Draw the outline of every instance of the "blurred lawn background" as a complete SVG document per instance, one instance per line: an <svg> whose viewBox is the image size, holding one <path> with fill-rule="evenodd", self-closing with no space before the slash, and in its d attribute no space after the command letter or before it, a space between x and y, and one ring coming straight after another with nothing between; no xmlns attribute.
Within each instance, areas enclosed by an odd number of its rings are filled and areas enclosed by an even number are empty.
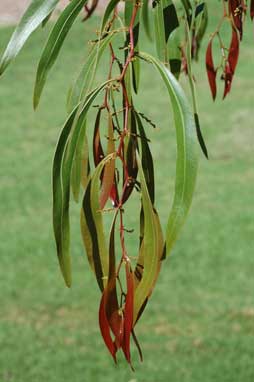
<svg viewBox="0 0 254 382"><path fill-rule="evenodd" d="M72 225L73 287L69 290L65 288L58 268L52 232L51 213L51 165L55 145L61 126L65 119L65 101L67 89L85 54L88 38L98 23L98 19L86 24L76 23L52 72L38 111L34 113L32 109L32 92L36 66L49 29L36 32L20 56L0 81L0 119L1 123L0 158L0 259L0 382L84 382L88 381L109 382L250 382L254 380L254 215L253 197L254 173L253 145L254 139L253 113L254 87L253 67L254 59L254 43L251 23L247 23L239 64L230 96L224 101L212 102L205 72L204 53L209 34L216 24L215 13L211 19L199 63L195 65L202 125L210 155L209 162L200 153L200 167L195 198L190 216L170 259L165 262L157 285L146 311L136 330L144 355L144 363L139 365L137 353L133 350L135 373L131 372L120 355L118 366L114 365L105 348L99 332L97 316L99 297L97 286L84 255L79 228L79 208L72 203ZM144 65L141 87L145 90L137 101L140 110L151 116L159 128L154 131L147 126L157 168L157 201L164 223L170 206L174 182L175 136L165 90L150 66ZM12 28L1 28L0 33L0 51L4 48L12 32ZM102 69L97 75L101 80L106 74ZM136 221L134 208L129 221ZM151 49L146 42L142 50ZM182 78L182 84L186 88L186 80Z"/></svg>

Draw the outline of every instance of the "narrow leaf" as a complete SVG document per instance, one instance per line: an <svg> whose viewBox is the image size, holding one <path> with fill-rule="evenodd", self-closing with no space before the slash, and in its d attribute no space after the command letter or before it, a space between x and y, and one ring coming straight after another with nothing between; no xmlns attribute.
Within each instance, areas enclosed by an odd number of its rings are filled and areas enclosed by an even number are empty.
<svg viewBox="0 0 254 382"><path fill-rule="evenodd" d="M85 232L82 234L88 257L88 259L92 259L93 263L92 267L95 271L97 282L102 292L108 284L109 264L109 253L107 247L103 224L103 214L100 208L99 200L100 190L100 179L104 166L114 158L112 154L102 160L95 170L89 182L85 192L83 203L83 208L81 214L81 219L82 229L88 228L90 235L88 240Z"/></svg>
<svg viewBox="0 0 254 382"><path fill-rule="evenodd" d="M162 78L167 88L171 101L175 124L177 144L177 158L176 169L175 190L173 203L167 224L166 237L166 255L170 253L173 246L187 217L193 197L196 181L198 166L198 149L197 144L195 123L192 111L185 95L178 82L166 67L155 58L145 53L140 53L140 56L155 66Z"/></svg>
<svg viewBox="0 0 254 382"><path fill-rule="evenodd" d="M149 294L157 274L158 264L159 259L157 251L158 247L158 240L153 208L148 192L140 158L137 153L137 160L140 177L141 189L142 201L142 205L144 213L144 236L143 240L144 252L144 266L141 280L137 287L135 291L134 304L133 322L135 323L138 318L139 313Z"/></svg>
<svg viewBox="0 0 254 382"><path fill-rule="evenodd" d="M165 41L167 42L171 33L179 26L178 18L174 4L173 5L172 1L166 1L165 4L163 11L164 25L165 37Z"/></svg>
<svg viewBox="0 0 254 382"><path fill-rule="evenodd" d="M102 295L99 311L99 322L101 333L105 343L115 362L116 362L116 353L117 349L116 346L111 337L109 321L108 320L106 312L106 301L105 303L106 295L106 290Z"/></svg>
<svg viewBox="0 0 254 382"><path fill-rule="evenodd" d="M54 231L57 249L57 253L60 267L66 284L69 288L71 285L71 260L68 252L64 251L63 246L63 233L61 221L62 219L63 197L62 183L61 178L61 170L64 153L64 149L67 143L68 138L70 134L71 128L74 121L77 110L76 107L68 118L60 135L57 145L54 157L53 166L53 221Z"/></svg>
<svg viewBox="0 0 254 382"><path fill-rule="evenodd" d="M211 91L213 99L214 101L216 97L217 88L216 85L216 77L217 71L214 66L212 51L212 45L213 39L210 39L210 40L207 47L206 54L206 67L209 84Z"/></svg>
<svg viewBox="0 0 254 382"><path fill-rule="evenodd" d="M27 40L30 36L51 13L55 8L59 0L32 0L29 6L26 11L22 17L11 38L1 60L0 65L0 75L2 74L11 62L17 55L20 51Z"/></svg>
<svg viewBox="0 0 254 382"><path fill-rule="evenodd" d="M80 187L82 183L85 188L87 182L88 168L88 162L89 158L88 151L88 147L86 133L85 135L86 128L82 129L82 130L78 140L72 168L71 177L71 181L72 189L74 200L78 203L79 201Z"/></svg>
<svg viewBox="0 0 254 382"><path fill-rule="evenodd" d="M58 141L53 162L53 223L58 257L60 265L66 283L69 287L71 283L70 259L69 250L69 210L70 190L71 172L78 139L81 131L86 128L85 120L90 107L95 98L98 94L110 81L107 81L90 93L84 104L78 105L69 116L63 128Z"/></svg>
<svg viewBox="0 0 254 382"><path fill-rule="evenodd" d="M197 113L194 113L194 119L196 127L197 135L199 143L204 154L207 159L208 159L208 151L206 147L206 146L202 133L200 126L199 117Z"/></svg>
<svg viewBox="0 0 254 382"><path fill-rule="evenodd" d="M37 72L34 91L34 108L38 107L39 100L45 84L48 73L51 68L54 64L57 58L61 48L68 33L75 20L83 7L86 4L87 0L72 0L68 6L64 10L55 24L50 34L49 38L43 51L40 60L38 67Z"/></svg>

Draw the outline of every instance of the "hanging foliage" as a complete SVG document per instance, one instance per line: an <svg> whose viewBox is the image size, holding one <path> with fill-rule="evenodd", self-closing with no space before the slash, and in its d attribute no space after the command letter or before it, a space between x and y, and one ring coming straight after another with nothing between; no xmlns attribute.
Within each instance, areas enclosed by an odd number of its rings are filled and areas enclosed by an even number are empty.
<svg viewBox="0 0 254 382"><path fill-rule="evenodd" d="M53 225L60 268L67 287L71 287L70 226L69 213L71 190L74 199L81 207L81 231L86 254L101 293L101 300L99 304L99 322L101 334L107 348L116 362L117 353L121 348L127 361L131 365L131 343L135 344L142 360L142 352L135 334L135 327L142 315L157 281L163 260L169 255L185 221L193 198L198 167L199 144L205 156L209 157L201 131L192 61L198 59L200 47L206 30L208 19L207 1L189 0L174 1L170 0L124 0L112 0L107 2L103 13L99 32L91 39L93 43L86 61L68 94L68 117L61 131L56 147L53 163ZM176 134L176 145L177 149L174 197L164 234L156 207L156 194L153 158L146 127L154 124L147 116L137 110L133 95L144 91L140 86L140 75L145 64L151 72L157 72L168 93L168 107L172 111ZM208 43L206 54L206 66L209 84L213 99L217 96L217 83L220 71L224 87L223 99L230 92L238 61L240 43L243 38L243 24L247 14L247 2L243 0L222 0L215 5L221 9L221 18ZM91 17L101 1L71 0L54 23L39 61L34 90L34 109L38 106L48 75L56 60L72 25L80 14L84 22ZM1 75L19 52L33 31L48 21L57 5L58 0L32 0L11 38L0 63ZM128 209L127 201L138 192L140 205L136 218L140 220L139 247L136 254L130 254L126 242L125 214ZM107 78L99 85L94 87L97 69L100 65L101 58L106 55L110 58ZM151 44L155 45L156 57L142 51L141 37L144 31ZM181 73L187 76L192 100L188 100L178 81ZM93 127L86 122L89 110L94 110L93 140L90 147L87 137L87 130ZM228 23L230 34L230 44L226 45L221 27ZM104 213L111 213L111 227L107 236L104 221ZM254 18L254 0L249 3L250 18ZM104 99L100 105L96 99L99 95ZM219 46L213 43L217 38ZM118 239L120 250L115 243ZM215 65L221 55L220 63Z"/></svg>

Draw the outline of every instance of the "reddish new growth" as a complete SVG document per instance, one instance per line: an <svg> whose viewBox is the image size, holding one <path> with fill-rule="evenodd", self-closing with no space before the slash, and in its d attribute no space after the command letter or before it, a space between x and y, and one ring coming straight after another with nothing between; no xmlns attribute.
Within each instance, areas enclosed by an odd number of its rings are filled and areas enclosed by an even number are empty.
<svg viewBox="0 0 254 382"><path fill-rule="evenodd" d="M228 8L225 3L227 2L223 1L223 16L216 30L212 35L209 42L206 53L206 66L208 79L213 99L215 99L217 91L216 81L216 77L218 70L222 70L221 78L224 82L224 88L223 99L230 92L233 79L239 56L239 41L242 40L243 34L243 22L247 7L244 0L228 0ZM227 48L224 44L220 32L221 25L225 22L229 22L231 29L231 39L230 46ZM215 37L217 37L219 41L221 56L221 63L215 68L213 57L212 48L212 44ZM251 4L250 12L252 19L254 15L254 1L252 0Z"/></svg>
<svg viewBox="0 0 254 382"><path fill-rule="evenodd" d="M125 245L125 240L124 213L123 207L133 191L136 181L138 170L136 158L137 134L135 126L136 122L131 98L126 87L125 76L135 56L134 27L139 6L138 1L133 7L128 33L129 41L128 51L124 64L121 64L115 55L112 45L110 43L110 65L108 79L112 78L113 64L117 64L120 71L118 81L119 87L117 91L122 90L123 110L123 130L117 124L118 113L113 102L112 88L106 88L103 105L99 107L95 123L93 142L94 163L97 167L105 157L100 134L100 124L103 112L106 111L108 120L107 155L113 153L116 157L105 164L100 178L101 182L100 209L103 210L107 201L111 199L115 217L111 228L109 250L109 273L107 281L101 288L102 294L99 311L99 322L101 333L105 343L116 363L116 352L121 348L127 361L131 365L130 341L131 335L142 359L142 354L134 332L135 319L133 311L134 307L135 275ZM115 238L115 228L117 220L119 216L120 225L119 229L120 235L121 259L116 269ZM123 171L121 191L119 189L119 177L115 162L118 158L121 162ZM125 288L119 273L125 276ZM115 145L116 140L120 141L116 149ZM116 9L113 18L117 16ZM117 139L113 136L118 133Z"/></svg>

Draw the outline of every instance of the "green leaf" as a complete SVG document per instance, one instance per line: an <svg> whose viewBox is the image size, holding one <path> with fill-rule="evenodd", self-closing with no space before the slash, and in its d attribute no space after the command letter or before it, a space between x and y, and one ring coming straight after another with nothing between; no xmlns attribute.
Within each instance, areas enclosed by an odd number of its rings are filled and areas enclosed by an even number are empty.
<svg viewBox="0 0 254 382"><path fill-rule="evenodd" d="M71 173L73 161L77 146L78 139L83 129L87 129L85 123L87 115L92 103L101 90L105 88L112 80L103 83L90 93L84 103L77 106L69 116L63 128L58 141L53 162L53 224L59 262L67 287L71 285L71 264L69 252L70 237L69 228L69 207L70 193Z"/></svg>
<svg viewBox="0 0 254 382"><path fill-rule="evenodd" d="M141 280L137 287L135 291L134 302L134 306L133 321L134 323L138 320L139 313L143 305L147 299L150 293L155 280L157 275L158 265L160 259L158 255L158 240L155 217L152 204L150 199L148 190L146 184L145 176L144 175L140 158L137 153L137 160L140 177L141 188L142 204L144 216L144 235L142 244L141 249L143 252L143 271Z"/></svg>
<svg viewBox="0 0 254 382"><path fill-rule="evenodd" d="M168 41L171 34L179 25L178 19L175 7L172 0L162 0L158 2L154 2L153 9L154 21L154 25L155 41L156 45L157 55L160 60L165 63L169 63L169 54L170 46L168 46Z"/></svg>
<svg viewBox="0 0 254 382"><path fill-rule="evenodd" d="M71 262L69 254L63 250L63 241L62 236L64 235L62 227L62 219L63 199L63 195L61 175L61 170L64 153L64 149L67 143L70 133L77 111L78 107L70 114L62 130L57 144L53 162L53 217L53 223L55 239L56 240L57 252L59 263L66 284L69 288L71 285Z"/></svg>
<svg viewBox="0 0 254 382"><path fill-rule="evenodd" d="M55 8L59 0L33 0L30 4L20 21L13 34L4 53L0 63L0 75L2 75L5 70L11 62L17 55L20 51L27 40L30 36L51 13Z"/></svg>
<svg viewBox="0 0 254 382"><path fill-rule="evenodd" d="M166 237L166 254L169 254L174 244L185 221L192 202L196 181L198 166L198 148L196 135L195 122L193 116L192 110L182 89L178 82L169 70L159 61L155 58L145 53L140 53L140 57L153 64L161 76L167 88L171 101L175 124L176 131L177 147L176 175L175 182L175 190L173 203L167 224Z"/></svg>
<svg viewBox="0 0 254 382"><path fill-rule="evenodd" d="M196 29L197 29L196 33L197 49L197 53L196 58L198 61L198 55L201 43L206 31L208 23L208 12L207 5L205 2L204 6L203 11L201 14L197 23L198 24Z"/></svg>
<svg viewBox="0 0 254 382"><path fill-rule="evenodd" d="M81 183L85 189L88 178L88 166L89 162L88 145L87 138L85 133L86 129L82 129L78 140L72 168L71 176L71 180L72 190L74 199L78 204L79 200L80 189Z"/></svg>
<svg viewBox="0 0 254 382"><path fill-rule="evenodd" d="M102 160L96 168L89 182L85 192L81 214L81 228L83 240L90 265L95 272L97 281L102 292L106 286L108 281L109 263L109 255L103 225L103 214L100 208L99 196L100 192L100 179L102 171L106 165L116 158L114 154L110 154Z"/></svg>
<svg viewBox="0 0 254 382"><path fill-rule="evenodd" d="M196 86L192 72L191 57L191 45L192 47L191 33L192 24L190 28L189 25L187 21L186 22L186 26L187 44L186 53L188 72L189 83L191 92L193 107L194 119L196 127L196 132L199 143L202 150L206 158L208 159L208 151L206 147L205 142L203 138L199 120L198 113L198 109L196 91ZM194 19L192 19L192 23L194 22Z"/></svg>
<svg viewBox="0 0 254 382"><path fill-rule="evenodd" d="M178 18L175 7L172 1L170 0L165 0L167 1L163 1L164 5L163 11L164 23L165 41L168 42L169 37L172 32L179 26Z"/></svg>
<svg viewBox="0 0 254 382"><path fill-rule="evenodd" d="M140 82L140 59L139 61L138 57L135 57L131 64L132 70L132 78L133 88L136 94L138 93L139 86Z"/></svg>
<svg viewBox="0 0 254 382"><path fill-rule="evenodd" d="M152 39L151 34L151 27L149 17L149 9L150 3L149 5L149 0L143 0L142 9L142 20L147 37L151 40Z"/></svg>
<svg viewBox="0 0 254 382"><path fill-rule="evenodd" d="M181 32L179 27L178 26L171 34L169 38L169 42L168 44L170 48L169 49L169 57L170 69L171 71L177 79L179 79L181 71L182 60L181 47L181 37L180 39Z"/></svg>
<svg viewBox="0 0 254 382"><path fill-rule="evenodd" d="M75 20L83 7L86 4L87 0L72 0L68 6L64 10L55 24L50 34L49 38L43 51L40 60L38 67L37 72L34 91L34 108L38 107L39 100L45 84L48 73L51 68L54 64L57 58L61 48L68 33Z"/></svg>

